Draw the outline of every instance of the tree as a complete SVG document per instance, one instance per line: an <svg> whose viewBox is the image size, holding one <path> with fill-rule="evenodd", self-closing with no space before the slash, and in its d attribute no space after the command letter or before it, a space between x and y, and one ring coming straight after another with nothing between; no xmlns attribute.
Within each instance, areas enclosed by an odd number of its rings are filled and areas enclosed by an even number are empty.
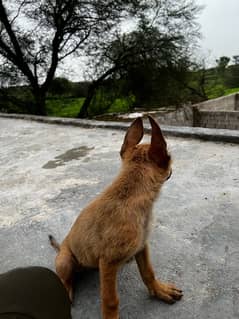
<svg viewBox="0 0 239 319"><path fill-rule="evenodd" d="M142 86L139 85L146 82L146 74L149 77L155 74L156 70L166 70L170 64L171 71L181 61L187 59L188 61L192 51L192 46L199 35L198 26L195 19L201 8L195 5L194 1L175 0L154 1L154 5L148 6L138 20L137 29L127 34L122 34L115 32L112 37L102 43L95 48L91 48L89 54L90 55L89 70L92 76L92 82L86 99L79 114L79 118L88 116L88 109L98 87L108 78L112 77L121 78L130 75L132 84L135 84L135 90L138 86L138 93L143 94ZM150 89L150 82L148 82L148 89ZM141 78L137 85L136 83Z"/></svg>
<svg viewBox="0 0 239 319"><path fill-rule="evenodd" d="M235 65L239 65L239 55L234 55L233 58L233 64Z"/></svg>
<svg viewBox="0 0 239 319"><path fill-rule="evenodd" d="M48 91L55 74L58 64L64 61L66 57L74 53L79 55L84 53L85 46L92 42L97 43L97 39L102 38L117 26L120 22L144 7L144 1L114 0L116 1L96 0L87 1L79 0L44 0L40 1L30 0L10 0L6 1L0 0L0 52L1 72L8 79L7 83L11 85L13 81L21 84L28 83L35 101L35 108L34 113L44 115L46 114L45 103L46 95ZM13 77L13 69L16 77Z"/></svg>
<svg viewBox="0 0 239 319"><path fill-rule="evenodd" d="M232 65L230 65L227 69L226 75L225 77L225 81L226 85L230 88L237 88L239 85L239 55L235 55L234 57L233 55L233 60Z"/></svg>
<svg viewBox="0 0 239 319"><path fill-rule="evenodd" d="M218 73L222 80L223 81L224 81L225 73L225 71L230 61L230 58L226 56L224 56L220 57L220 58L216 60L217 65L216 69L217 68Z"/></svg>

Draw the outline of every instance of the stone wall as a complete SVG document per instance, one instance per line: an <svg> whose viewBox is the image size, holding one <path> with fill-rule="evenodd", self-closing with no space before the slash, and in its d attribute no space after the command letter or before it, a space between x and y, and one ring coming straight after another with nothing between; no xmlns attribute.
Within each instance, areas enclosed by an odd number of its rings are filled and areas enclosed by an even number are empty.
<svg viewBox="0 0 239 319"><path fill-rule="evenodd" d="M156 113L156 115L160 124L166 125L181 126L187 126L192 127L194 122L194 116L193 118L194 109L190 106L186 106L183 108L181 108L175 111L170 112L166 113Z"/></svg>
<svg viewBox="0 0 239 319"><path fill-rule="evenodd" d="M239 111L207 111L201 110L196 107L185 107L187 108L180 109L176 111L163 114L155 114L157 117L160 124L166 125L181 126L198 127L213 128L226 129L239 130Z"/></svg>
<svg viewBox="0 0 239 319"><path fill-rule="evenodd" d="M207 101L194 105L195 109L194 126L210 128L231 129L239 129L239 94L238 93L234 94Z"/></svg>
<svg viewBox="0 0 239 319"><path fill-rule="evenodd" d="M201 111L229 111L238 110L239 112L239 94L237 93L235 94L233 94L214 99L199 103L195 105L194 106L198 108Z"/></svg>
<svg viewBox="0 0 239 319"><path fill-rule="evenodd" d="M203 102L192 106L188 106L173 112L158 115L158 119L161 124L179 126L191 126L196 127L215 128L224 129L239 130L239 93L231 94L231 95Z"/></svg>
<svg viewBox="0 0 239 319"><path fill-rule="evenodd" d="M143 111L139 109L135 113L119 115L118 117L122 120L128 121L139 116L145 117L148 113L157 118L160 124L165 125L180 126L213 128L224 129L239 130L239 94L237 93L231 95L208 101L203 102L198 104L185 106L176 110L167 111L167 109L163 109L151 111Z"/></svg>
<svg viewBox="0 0 239 319"><path fill-rule="evenodd" d="M199 111L196 116L194 126L209 128L228 129L233 129L238 130L239 128L239 111L219 111L215 112L211 111Z"/></svg>

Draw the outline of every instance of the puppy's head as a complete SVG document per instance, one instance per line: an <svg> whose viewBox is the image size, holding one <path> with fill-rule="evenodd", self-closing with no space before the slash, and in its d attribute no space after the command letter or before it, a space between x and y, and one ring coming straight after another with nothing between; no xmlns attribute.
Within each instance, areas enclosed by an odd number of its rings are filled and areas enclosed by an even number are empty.
<svg viewBox="0 0 239 319"><path fill-rule="evenodd" d="M164 138L160 128L157 122L150 116L148 116L151 126L152 130L151 137L151 144L139 144L142 138L144 133L143 124L142 118L137 118L131 125L127 131L124 140L123 144L121 148L120 154L124 164L139 164L150 166L164 176L165 180L170 178L172 172L171 167L171 158L167 150L167 144Z"/></svg>

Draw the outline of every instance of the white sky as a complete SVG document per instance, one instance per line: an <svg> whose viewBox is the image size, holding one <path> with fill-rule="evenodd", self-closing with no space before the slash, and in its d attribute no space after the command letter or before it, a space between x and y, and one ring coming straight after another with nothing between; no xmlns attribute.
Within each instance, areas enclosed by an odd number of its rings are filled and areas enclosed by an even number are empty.
<svg viewBox="0 0 239 319"><path fill-rule="evenodd" d="M217 57L223 56L227 56L231 57L234 55L239 55L239 0L195 0L197 4L202 4L206 6L200 15L198 20L201 25L202 39L200 42L202 47L202 51L205 57L209 58L210 62L214 62Z"/></svg>

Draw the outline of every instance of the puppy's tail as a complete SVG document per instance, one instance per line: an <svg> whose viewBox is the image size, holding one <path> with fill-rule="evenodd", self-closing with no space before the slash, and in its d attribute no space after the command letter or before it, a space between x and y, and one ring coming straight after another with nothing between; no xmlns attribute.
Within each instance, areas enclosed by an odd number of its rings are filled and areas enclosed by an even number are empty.
<svg viewBox="0 0 239 319"><path fill-rule="evenodd" d="M48 236L50 243L52 246L56 251L57 252L61 251L60 250L60 246L58 242L56 240L52 235L48 235Z"/></svg>

